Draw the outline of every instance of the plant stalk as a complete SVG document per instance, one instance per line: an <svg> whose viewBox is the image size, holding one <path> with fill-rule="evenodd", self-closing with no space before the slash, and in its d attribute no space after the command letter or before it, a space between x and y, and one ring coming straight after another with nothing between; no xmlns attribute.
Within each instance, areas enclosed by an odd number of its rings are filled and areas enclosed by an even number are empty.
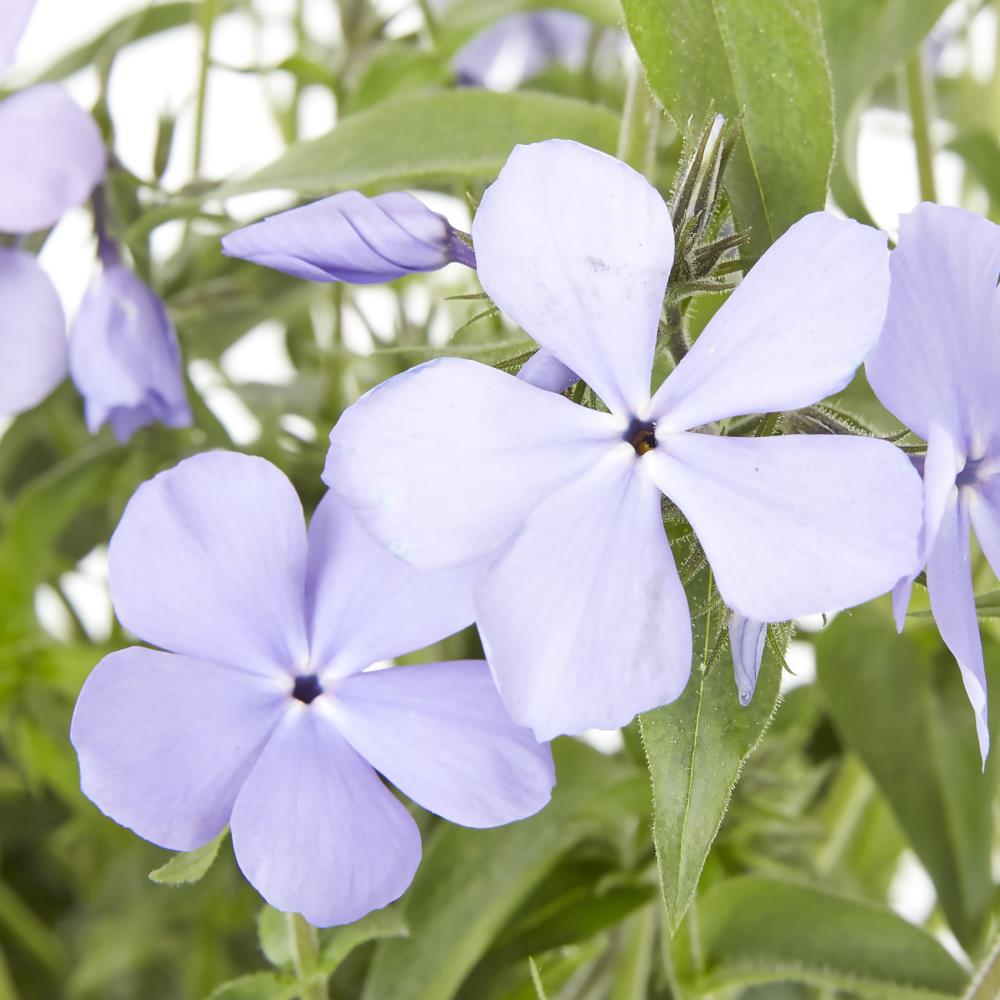
<svg viewBox="0 0 1000 1000"><path fill-rule="evenodd" d="M661 118L660 112L647 84L642 64L636 59L630 64L628 80L617 149L617 157L636 169L652 182L655 174L657 137Z"/></svg>
<svg viewBox="0 0 1000 1000"><path fill-rule="evenodd" d="M920 196L923 201L937 202L937 195L934 168L934 150L930 132L931 120L933 112L931 87L924 63L922 52L919 48L905 63L904 76L917 162Z"/></svg>
<svg viewBox="0 0 1000 1000"><path fill-rule="evenodd" d="M301 1000L330 1000L326 983L320 974L318 945L316 929L298 913L287 913L286 917L288 929L289 943L293 961L293 965L301 991Z"/></svg>

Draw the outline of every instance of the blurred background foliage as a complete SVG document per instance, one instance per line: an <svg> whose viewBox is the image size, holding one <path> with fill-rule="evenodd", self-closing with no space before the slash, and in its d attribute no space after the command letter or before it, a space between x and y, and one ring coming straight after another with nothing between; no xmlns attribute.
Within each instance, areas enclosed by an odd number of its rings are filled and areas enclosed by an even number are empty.
<svg viewBox="0 0 1000 1000"><path fill-rule="evenodd" d="M501 364L534 346L479 299L475 276L458 266L377 289L307 284L220 255L219 236L268 209L343 189L418 189L460 227L514 144L561 135L616 153L632 66L625 25L666 113L655 150L655 180L668 194L685 132L713 110L744 117L742 136L725 181L735 218L757 255L796 218L832 200L843 213L894 228L876 194L889 187L963 204L1000 220L1000 83L997 4L975 0L609 0L423 0L418 4L357 0L206 0L137 5L44 65L23 70L5 83L88 78L109 147L120 148L110 94L121 54L159 37L180 37L199 54L184 106L163 111L143 170L119 156L109 178L112 229L172 313L186 360L195 426L178 431L147 427L126 448L84 429L79 398L68 384L2 429L0 468L0 998L271 1000L299 995L285 924L241 879L228 847L166 865L167 855L107 821L81 794L67 732L73 701L87 673L104 653L126 642L103 593L106 541L137 484L193 452L216 447L252 450L285 469L310 511L320 497L326 435L341 411L371 385L441 352ZM351 927L321 932L319 978L330 977L330 996L385 1000L640 1000L829 1000L998 996L996 857L997 753L981 774L973 722L955 667L929 619L915 614L897 638L886 600L798 630L774 629L755 699L740 709L710 584L696 571L689 581L702 655L683 699L619 733L556 742L559 784L552 806L527 822L489 832L458 829L417 811L427 849L417 880L400 903ZM550 62L526 80L513 64L481 68L490 88L458 85L455 60L469 41L510 15L558 7L590 20L590 40L581 59ZM224 75L258 78L285 152L236 176L212 176L203 153L214 126L207 95ZM993 692L1000 692L997 582L977 559L986 661ZM277 23L290 42L282 59L234 62L218 37L233 22L259 46ZM881 431L896 430L860 379L835 404ZM695 335L723 298L712 294L688 301L684 321ZM478 653L472 630L444 643L449 657ZM335 127L306 129L304 109L319 100ZM683 525L671 528L679 562L691 555Z"/></svg>

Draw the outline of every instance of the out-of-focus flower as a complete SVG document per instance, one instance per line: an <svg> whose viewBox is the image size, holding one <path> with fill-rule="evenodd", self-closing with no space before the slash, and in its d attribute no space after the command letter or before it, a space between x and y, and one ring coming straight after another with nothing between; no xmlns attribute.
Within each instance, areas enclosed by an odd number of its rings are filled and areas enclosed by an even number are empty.
<svg viewBox="0 0 1000 1000"><path fill-rule="evenodd" d="M583 15L561 9L549 9L509 15L479 33L458 52L453 62L458 83L498 90L511 90L542 72L552 62L557 61L574 70L583 64L594 29L593 23Z"/></svg>
<svg viewBox="0 0 1000 1000"><path fill-rule="evenodd" d="M436 270L454 261L475 267L473 251L443 217L406 192L394 192L368 198L356 191L346 191L274 216L228 234L222 241L224 253L306 279L325 282L336 281L363 284L386 282L408 274Z"/></svg>
<svg viewBox="0 0 1000 1000"><path fill-rule="evenodd" d="M699 537L725 604L756 621L776 621L855 604L886 591L918 562L920 479L902 453L884 441L836 436L728 437L694 431L729 416L798 409L845 387L879 335L888 286L886 239L880 232L821 213L808 216L782 236L734 291L682 361L651 398L650 380L658 323L674 255L671 219L661 197L640 174L611 157L575 143L556 140L516 149L480 204L473 227L479 277L491 300L597 393L611 412L591 410L474 361L440 358L389 380L348 409L332 432L325 477L391 552L421 568L461 567L490 556L476 591L476 618L500 691L512 715L542 738L592 727L611 728L680 695L689 674L692 650L688 606L661 521L661 491L677 504Z"/></svg>
<svg viewBox="0 0 1000 1000"><path fill-rule="evenodd" d="M106 154L97 124L56 85L33 86L0 102L0 232L23 234L52 226L69 209L84 201L105 172ZM3 303L3 316L0 320L0 414L13 415L35 406L65 377L67 364L64 315L54 286L32 256L16 249L0 249L0 299ZM0 73L10 62L33 8L33 0L5 0L0 15Z"/></svg>
<svg viewBox="0 0 1000 1000"><path fill-rule="evenodd" d="M19 249L0 247L0 415L12 415L31 408L47 396L66 375L67 356L64 313L57 293L52 283L33 256Z"/></svg>
<svg viewBox="0 0 1000 1000"><path fill-rule="evenodd" d="M106 170L106 153L97 124L55 84L42 84L17 93L0 103L0 232L27 233L53 226L65 212L86 200Z"/></svg>
<svg viewBox="0 0 1000 1000"><path fill-rule="evenodd" d="M379 772L421 805L454 822L473 827L495 826L531 815L547 802L554 780L550 751L508 718L483 661L461 661L366 671L370 664L426 646L471 622L470 583L466 571L418 572L382 550L332 492L320 503L307 534L297 494L279 469L258 458L214 451L187 460L138 489L110 543L110 584L118 618L137 635L172 652L133 646L104 658L82 687L70 734L79 756L83 790L107 815L160 846L186 851L205 844L230 824L237 861L248 879L271 904L322 926L352 921L402 895L420 862L420 837L414 820L378 777Z"/></svg>
<svg viewBox="0 0 1000 1000"><path fill-rule="evenodd" d="M190 426L191 418L183 378L181 357L174 328L160 299L119 259L117 253L106 244L102 250L102 268L88 289L70 331L69 364L71 378L84 399L87 428L94 434L107 421L120 441L127 441L136 430L155 421L173 427Z"/></svg>
<svg viewBox="0 0 1000 1000"><path fill-rule="evenodd" d="M1000 405L997 394L1000 383L1000 298L996 289L1000 272L1000 228L972 212L925 203L901 219L899 244L890 257L891 288L883 333L866 364L867 377L880 400L898 419L928 443L923 467L924 491L923 559L932 611L944 641L956 657L975 717L983 761L989 750L986 681L970 567L970 533L973 529L991 568L1000 573ZM893 592L898 627L902 628L913 580L907 575Z"/></svg>

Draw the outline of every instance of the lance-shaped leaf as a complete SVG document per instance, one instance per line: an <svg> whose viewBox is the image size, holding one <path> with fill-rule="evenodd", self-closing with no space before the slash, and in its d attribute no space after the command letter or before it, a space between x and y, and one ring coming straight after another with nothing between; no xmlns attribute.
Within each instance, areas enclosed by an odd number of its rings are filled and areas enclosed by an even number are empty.
<svg viewBox="0 0 1000 1000"><path fill-rule="evenodd" d="M870 1000L939 1000L960 996L968 978L964 970L930 934L889 911L828 893L823 890L762 877L743 877L717 883L699 899L698 918L703 971L696 979L699 994L739 985L785 982L800 982Z"/></svg>
<svg viewBox="0 0 1000 1000"><path fill-rule="evenodd" d="M694 617L694 660L691 678L683 695L676 702L639 717L652 782L654 805L654 837L664 903L670 929L677 929L695 892L704 863L728 807L730 796L747 758L762 737L774 713L778 697L781 666L771 646L767 643L753 698L747 707L741 707L725 641L725 611L719 604L707 608L708 574L702 571L688 593Z"/></svg>
<svg viewBox="0 0 1000 1000"><path fill-rule="evenodd" d="M896 636L887 617L867 609L839 619L816 637L818 679L829 703L835 725L850 748L860 756L892 808L908 840L935 883L941 908L959 940L969 947L977 942L995 895L991 869L992 818L991 803L995 780L996 754L982 774L974 721L961 685L959 670L933 628L909 625L903 636ZM987 665L998 656L997 646L983 637ZM992 706L991 717L997 719L998 709Z"/></svg>
<svg viewBox="0 0 1000 1000"><path fill-rule="evenodd" d="M602 150L613 151L617 141L618 117L606 109L580 100L538 93L498 93L471 89L424 93L394 100L346 117L327 135L293 145L276 161L245 180L226 185L213 196L277 188L289 188L305 194L331 193L345 189L386 185L412 181L481 177L492 180L516 144L555 138L573 139Z"/></svg>
<svg viewBox="0 0 1000 1000"><path fill-rule="evenodd" d="M749 229L752 246L759 254L799 217L824 207L834 146L833 97L825 53L818 0L623 0L626 25L645 68L652 91L679 127L703 120L713 99L717 111L730 118L743 114L743 131L723 182L730 194L739 227Z"/></svg>
<svg viewBox="0 0 1000 1000"><path fill-rule="evenodd" d="M426 845L422 865L403 902L411 936L379 942L367 977L363 1000L450 1000L519 906L553 869L560 857L581 840L613 830L648 810L648 796L640 772L623 758L606 758L567 738L554 746L558 781L551 803L536 816L516 824L488 830L476 830L440 825Z"/></svg>

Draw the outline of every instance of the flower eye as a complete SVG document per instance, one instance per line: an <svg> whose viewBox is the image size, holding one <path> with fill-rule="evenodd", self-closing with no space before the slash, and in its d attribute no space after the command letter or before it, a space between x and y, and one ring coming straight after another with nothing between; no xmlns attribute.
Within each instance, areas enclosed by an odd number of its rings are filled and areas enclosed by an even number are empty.
<svg viewBox="0 0 1000 1000"><path fill-rule="evenodd" d="M655 434L655 424L648 421L641 421L634 417L623 435L623 439L631 444L637 455L641 456L654 449L657 445Z"/></svg>

